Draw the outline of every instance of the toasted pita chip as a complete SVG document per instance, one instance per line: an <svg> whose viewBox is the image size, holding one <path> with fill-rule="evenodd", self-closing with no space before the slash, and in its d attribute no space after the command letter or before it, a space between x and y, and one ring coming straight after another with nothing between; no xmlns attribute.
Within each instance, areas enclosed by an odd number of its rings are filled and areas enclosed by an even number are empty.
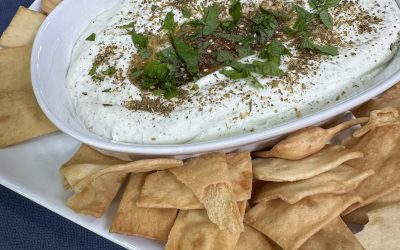
<svg viewBox="0 0 400 250"><path fill-rule="evenodd" d="M259 203L247 212L244 219L245 223L253 227L264 234L285 249L297 249L309 239L313 235L338 216L349 206L354 203L361 201L361 198L352 194L339 195L329 194L317 195L305 198L297 203L292 205L280 200L275 200Z"/></svg>
<svg viewBox="0 0 400 250"><path fill-rule="evenodd" d="M121 164L125 162L116 158L104 155L88 146L84 144L82 144L79 149L68 162L64 163L59 171L64 179L64 188L67 189L75 185L85 177L96 172L97 171L106 167L109 165Z"/></svg>
<svg viewBox="0 0 400 250"><path fill-rule="evenodd" d="M131 174L129 181L126 187L122 198L110 229L110 232L138 236L161 241L166 242L170 231L174 223L178 210L176 209L165 209L143 208L136 207L136 202L140 194L141 187L143 186L147 173L138 173L136 174Z"/></svg>
<svg viewBox="0 0 400 250"><path fill-rule="evenodd" d="M324 149L317 153L304 159L295 161L276 158L268 158L266 159L260 158L253 160L253 173L254 177L260 180L276 182L292 182L307 179L328 171L337 167L349 160L359 158L363 156L363 153L353 150L346 149L344 146L336 145L327 145Z"/></svg>
<svg viewBox="0 0 400 250"><path fill-rule="evenodd" d="M12 20L10 24L6 29L3 34L0 38L0 45L6 47L17 47L31 44L33 41L38 29L46 17L46 16L40 13L26 8L22 6L20 6L17 12Z"/></svg>
<svg viewBox="0 0 400 250"><path fill-rule="evenodd" d="M243 230L243 223L241 222L239 210L235 201L234 200L232 186L229 177L229 173L225 154L221 153L213 153L194 158L193 158L185 162L184 166L176 168L170 170L177 178L180 181L190 188L195 195L204 206L211 221L219 226L220 229L226 229L233 235Z"/></svg>
<svg viewBox="0 0 400 250"><path fill-rule="evenodd" d="M109 166L98 171L86 177L74 186L74 190L78 193L82 191L85 187L94 181L98 178L106 174L113 173L121 173L119 174L127 173L131 173L148 172L158 170L163 170L176 167L184 165L182 161L173 159L165 158L160 158L158 159L152 159L140 160L124 164L115 165Z"/></svg>
<svg viewBox="0 0 400 250"><path fill-rule="evenodd" d="M44 13L48 14L62 2L62 0L42 0L41 4L41 8Z"/></svg>
<svg viewBox="0 0 400 250"><path fill-rule="evenodd" d="M179 181L177 179L170 171L159 171L148 175L137 203L137 207L162 208L194 209L201 209L205 207L203 205L194 194L186 185ZM160 188L160 183L162 183L162 188Z"/></svg>
<svg viewBox="0 0 400 250"><path fill-rule="evenodd" d="M202 204L190 189L181 182L171 173L167 171L161 171L148 175L147 177L137 204L140 207L168 208L189 209L200 209L205 207ZM233 189L235 201L242 201L250 199L251 195L252 179L251 157L249 152L245 152L243 153L238 153L228 154L227 157L228 168ZM163 183L163 188L159 189L159 183Z"/></svg>
<svg viewBox="0 0 400 250"><path fill-rule="evenodd" d="M261 189L254 193L252 201L256 203L262 202L279 198L291 204L293 204L304 198L312 195L329 193L334 194L342 194L347 193L353 190L364 180L375 173L373 170L360 171L345 165L341 165L341 166L316 176L312 178L301 181L288 183L278 183L268 182L263 185Z"/></svg>
<svg viewBox="0 0 400 250"><path fill-rule="evenodd" d="M290 135L285 139L277 144L269 151L263 151L254 153L255 156L260 157L268 158L273 157L290 160L299 160L318 152L338 133L344 130L356 125L361 124L368 122L369 118L359 118L343 122L343 123L329 129L326 129L318 127L308 127L300 130Z"/></svg>
<svg viewBox="0 0 400 250"><path fill-rule="evenodd" d="M400 83L397 83L397 84L388 90L379 97L370 101L363 105L359 108L352 112L356 117L362 117L369 116L370 112L374 110L379 110L386 107L390 107L399 108L400 110Z"/></svg>
<svg viewBox="0 0 400 250"><path fill-rule="evenodd" d="M391 193L385 196L384 196L370 204L366 206L360 208L346 215L343 219L347 222L361 224L366 224L369 222L368 213L379 209L385 207L390 206L394 204L400 204L400 189L397 189Z"/></svg>
<svg viewBox="0 0 400 250"><path fill-rule="evenodd" d="M338 217L332 221L309 239L307 242L300 247L300 250L351 250L363 250L364 248L357 239L340 217Z"/></svg>
<svg viewBox="0 0 400 250"><path fill-rule="evenodd" d="M0 148L10 146L46 134L56 131L56 127L46 118L36 101L30 81L30 60L31 46L24 46L26 47L8 48L0 50L0 74L1 78L0 87Z"/></svg>
<svg viewBox="0 0 400 250"><path fill-rule="evenodd" d="M101 217L107 209L117 194L126 177L126 174L112 173L97 179L86 187L80 193L76 193L68 199L67 204L70 208L76 212L84 214L91 215L95 217Z"/></svg>
<svg viewBox="0 0 400 250"><path fill-rule="evenodd" d="M368 123L366 124L361 128L355 131L353 134L354 137L360 137L364 135L370 131L375 129L378 127L392 125L399 125L400 123L400 115L399 111L395 108L388 107L381 110L375 110L370 113L370 118Z"/></svg>
<svg viewBox="0 0 400 250"><path fill-rule="evenodd" d="M234 248L236 241L235 236L231 235L227 230L222 230L215 224L210 221L205 210L180 210L177 218L168 238L168 241L165 247L166 250L184 250L189 249L193 250L208 249L230 250Z"/></svg>
<svg viewBox="0 0 400 250"><path fill-rule="evenodd" d="M361 170L373 169L376 173L364 181L355 190L356 194L363 198L363 202L359 204L356 204L347 209L344 215L349 213L361 207L365 206L386 195L400 188L400 170L399 166L400 158L400 126L394 125L396 126L387 126L379 127L369 132L359 140L359 142L353 146L352 150L355 150L363 152L365 156L363 158L355 159L348 161L347 164L356 169Z"/></svg>
<svg viewBox="0 0 400 250"><path fill-rule="evenodd" d="M235 250L273 250L275 249L271 243L268 240L266 236L249 226L248 225L244 225L244 232L241 233L237 244L235 248Z"/></svg>
<svg viewBox="0 0 400 250"><path fill-rule="evenodd" d="M368 249L375 250L385 249L386 250L392 250L399 249L400 243L400 204L396 204L373 211L368 213L369 223L365 225L363 230L355 235L360 242Z"/></svg>

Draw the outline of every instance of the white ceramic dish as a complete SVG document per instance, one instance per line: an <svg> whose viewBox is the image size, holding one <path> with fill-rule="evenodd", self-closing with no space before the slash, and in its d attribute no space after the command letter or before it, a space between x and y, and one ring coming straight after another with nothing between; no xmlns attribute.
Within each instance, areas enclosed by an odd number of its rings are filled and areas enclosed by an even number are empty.
<svg viewBox="0 0 400 250"><path fill-rule="evenodd" d="M69 99L66 89L66 75L69 65L71 51L75 42L90 21L102 12L117 4L121 0L64 0L57 9L50 14L41 27L33 45L31 70L33 86L38 101L45 114L60 130L87 144L91 145L107 153L112 153L121 158L137 155L157 156L162 155L180 157L184 157L205 152L222 150L226 151L241 150L248 150L252 151L266 146L276 139L288 133L310 125L321 123L331 118L339 115L361 104L383 92L400 80L400 56L396 57L378 76L374 78L371 87L352 97L341 101L333 106L327 107L319 112L266 130L239 136L226 138L208 142L174 145L141 145L115 142L89 132L81 123L75 114L74 109Z"/></svg>

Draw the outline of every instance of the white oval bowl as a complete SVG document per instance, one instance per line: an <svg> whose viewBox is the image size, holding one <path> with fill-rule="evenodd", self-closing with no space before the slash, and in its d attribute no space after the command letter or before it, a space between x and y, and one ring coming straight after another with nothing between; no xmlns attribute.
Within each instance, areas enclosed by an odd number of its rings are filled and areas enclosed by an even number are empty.
<svg viewBox="0 0 400 250"><path fill-rule="evenodd" d="M352 109L378 95L400 81L400 57L399 52L381 73L373 79L370 86L358 94L327 107L316 113L264 130L252 133L205 142L173 145L146 145L117 142L94 134L84 127L75 113L74 108L67 92L66 83L66 77L69 66L72 49L76 41L92 19L120 2L120 0L64 0L47 18L39 29L33 45L31 64L31 74L33 87L38 103L46 115L60 130L84 143L96 148L104 153L127 159L132 159L138 156L172 156L183 158L202 153L214 151L222 151L229 152L237 150L248 150L253 151L269 145L284 135L307 126L322 123Z"/></svg>

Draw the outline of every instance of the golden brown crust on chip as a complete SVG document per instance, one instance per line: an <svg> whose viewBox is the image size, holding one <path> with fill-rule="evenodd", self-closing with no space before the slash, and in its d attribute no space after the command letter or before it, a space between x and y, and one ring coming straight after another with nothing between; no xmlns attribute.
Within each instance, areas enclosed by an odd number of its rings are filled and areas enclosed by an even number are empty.
<svg viewBox="0 0 400 250"><path fill-rule="evenodd" d="M300 250L351 250L363 250L364 248L340 217L338 217L332 221L324 227L318 232L314 235L304 244L300 248Z"/></svg>
<svg viewBox="0 0 400 250"><path fill-rule="evenodd" d="M243 152L239 153L232 153L226 155L230 177L231 182L233 189L234 195L237 201L247 200L251 198L252 186L252 167L251 156L249 152Z"/></svg>
<svg viewBox="0 0 400 250"><path fill-rule="evenodd" d="M40 13L26 8L22 6L20 6L17 12L9 25L4 32L0 38L0 45L6 47L17 47L21 46L30 45L33 41L37 31L44 20L46 16Z"/></svg>
<svg viewBox="0 0 400 250"><path fill-rule="evenodd" d="M166 242L170 231L174 223L177 213L177 209L140 208L136 206L136 202L140 194L140 190L144 183L146 177L146 173L139 173L135 174L131 174L129 181L126 187L122 198L110 229L110 232L144 237L161 241Z"/></svg>
<svg viewBox="0 0 400 250"><path fill-rule="evenodd" d="M244 225L244 232L242 232L235 248L235 250L273 250L275 249L272 244L268 241L267 237L253 228L247 225Z"/></svg>
<svg viewBox="0 0 400 250"><path fill-rule="evenodd" d="M352 194L339 195L329 194L317 195L305 198L297 203L292 205L280 200L275 200L259 203L247 212L244 219L245 223L253 227L267 236L285 249L297 249L308 240L308 239L331 221L337 217L350 205L362 201L359 197Z"/></svg>
<svg viewBox="0 0 400 250"><path fill-rule="evenodd" d="M351 150L347 149L343 146L337 145L327 145L324 149L317 153L301 160L294 161L275 158L260 158L253 160L253 173L254 177L260 180L278 182L292 182L307 179L333 169L339 166L349 160L359 158L363 156L362 153L355 150Z"/></svg>
<svg viewBox="0 0 400 250"><path fill-rule="evenodd" d="M175 168L170 170L177 178L180 181L190 188L199 200L204 206L211 221L217 224L222 229L228 229L233 235L243 230L243 225L240 219L240 214L236 203L234 200L232 186L229 177L229 173L225 153L212 153L193 158L185 162L184 166Z"/></svg>
<svg viewBox="0 0 400 250"><path fill-rule="evenodd" d="M0 132L0 148L11 146L42 135L57 131L56 127L48 120L41 110L34 95L30 79L30 62L31 46L25 46L23 47L0 49L0 74L1 78L0 85Z"/></svg>
<svg viewBox="0 0 400 250"><path fill-rule="evenodd" d="M257 203L275 199L281 199L291 204L293 204L304 198L312 195L329 193L334 194L344 194L353 190L364 180L375 173L373 170L360 171L345 165L338 166L339 167L305 180L294 182L279 183L267 182L257 191L253 195L252 203L253 202Z"/></svg>
<svg viewBox="0 0 400 250"><path fill-rule="evenodd" d="M42 0L41 4L41 8L44 13L48 14L62 2L62 0Z"/></svg>

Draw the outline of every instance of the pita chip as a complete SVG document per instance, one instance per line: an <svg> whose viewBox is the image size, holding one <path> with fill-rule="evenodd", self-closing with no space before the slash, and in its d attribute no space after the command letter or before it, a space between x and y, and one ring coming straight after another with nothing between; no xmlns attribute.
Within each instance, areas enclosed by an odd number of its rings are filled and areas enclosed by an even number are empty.
<svg viewBox="0 0 400 250"><path fill-rule="evenodd" d="M374 110L379 110L383 108L390 107L399 108L400 110L400 83L397 83L397 84L385 92L379 97L368 102L352 112L356 117L362 117L369 116L370 113Z"/></svg>
<svg viewBox="0 0 400 250"><path fill-rule="evenodd" d="M235 250L277 250L269 241L266 236L259 232L255 229L245 224L244 227L244 232L242 232L236 246L235 245Z"/></svg>
<svg viewBox="0 0 400 250"><path fill-rule="evenodd" d="M177 209L140 208L136 206L136 202L140 194L140 190L144 183L146 177L146 173L135 173L130 176L129 181L126 187L122 198L110 229L110 232L138 236L161 241L166 242L170 231L174 223L177 213Z"/></svg>
<svg viewBox="0 0 400 250"><path fill-rule="evenodd" d="M20 143L42 135L57 131L56 127L46 118L36 101L31 84L30 77L30 60L31 46L25 46L23 47L0 49L0 73L1 77L0 88L0 148L6 147Z"/></svg>
<svg viewBox="0 0 400 250"><path fill-rule="evenodd" d="M342 194L347 193L353 190L363 181L375 172L372 170L359 171L346 165L341 165L341 166L306 180L287 183L279 183L267 182L258 190L254 193L252 201L256 203L276 199L281 199L291 204L293 204L306 197L318 194L324 194L328 193L333 194Z"/></svg>
<svg viewBox="0 0 400 250"><path fill-rule="evenodd" d="M170 170L176 177L180 181L186 185L195 195L204 206L211 221L219 226L220 229L227 229L233 236L238 232L243 231L243 224L241 221L238 207L235 201L227 164L225 153L213 153L190 159L185 162L184 166L175 168Z"/></svg>
<svg viewBox="0 0 400 250"><path fill-rule="evenodd" d="M340 217L338 217L332 221L309 239L307 242L300 247L300 250L349 250L347 249L356 250L363 250L364 248Z"/></svg>
<svg viewBox="0 0 400 250"><path fill-rule="evenodd" d="M41 4L41 8L44 13L48 14L59 5L62 1L63 0L42 0Z"/></svg>
<svg viewBox="0 0 400 250"><path fill-rule="evenodd" d="M195 195L186 185L181 182L169 171L161 171L148 175L147 177L139 199L137 205L141 207L153 207L187 209L200 209L205 207L203 205ZM235 201L244 201L250 199L251 195L252 181L252 175L251 158L249 152L245 152L241 153L233 153L227 155L227 159L229 174L232 185ZM159 183L163 183L163 188L159 189Z"/></svg>
<svg viewBox="0 0 400 250"><path fill-rule="evenodd" d="M400 204L400 189L396 189L396 190L387 195L384 196L380 198L372 203L358 209L346 215L343 219L347 222L359 224L366 224L369 222L368 213L384 207L390 206L396 204Z"/></svg>
<svg viewBox="0 0 400 250"><path fill-rule="evenodd" d="M371 169L375 171L375 174L365 180L355 189L355 193L363 199L363 202L352 206L343 214L345 215L361 207L365 206L390 193L400 188L400 170L399 166L400 158L400 125L396 125L392 126L387 126L379 127L369 132L360 139L351 149L362 152L366 155L362 158L350 160L346 164L358 170L367 170Z"/></svg>
<svg viewBox="0 0 400 250"><path fill-rule="evenodd" d="M28 45L32 44L38 30L43 21L45 20L46 16L41 13L28 9L22 6L20 6L17 12L13 18L11 22L4 32L0 38L0 45L6 47L16 47Z"/></svg>
<svg viewBox="0 0 400 250"><path fill-rule="evenodd" d="M324 149L317 153L301 160L294 161L276 158L259 158L253 160L253 173L254 177L260 180L276 182L290 182L302 180L310 178L335 168L349 160L359 158L363 156L363 153L353 150L346 149L344 146L336 145L327 145Z"/></svg>
<svg viewBox="0 0 400 250"><path fill-rule="evenodd" d="M370 113L370 118L368 123L366 124L361 128L355 131L353 134L354 137L360 137L364 135L370 131L375 129L378 127L392 125L399 125L400 123L400 115L399 111L395 108L389 107L385 108L381 109L383 110L375 110Z"/></svg>
<svg viewBox="0 0 400 250"><path fill-rule="evenodd" d="M251 226L262 233L282 247L289 250L297 249L307 241L312 236L337 217L350 205L361 201L361 198L350 193L343 195L327 194L311 196L304 199L294 204L289 204L284 201L278 199L260 203L250 209L246 214L244 219L245 223Z"/></svg>
<svg viewBox="0 0 400 250"><path fill-rule="evenodd" d="M368 249L375 250L385 249L386 250L394 250L399 249L400 241L400 204L396 204L390 206L384 207L367 213L369 218L369 222L365 225L363 230L355 235L360 242Z"/></svg>

